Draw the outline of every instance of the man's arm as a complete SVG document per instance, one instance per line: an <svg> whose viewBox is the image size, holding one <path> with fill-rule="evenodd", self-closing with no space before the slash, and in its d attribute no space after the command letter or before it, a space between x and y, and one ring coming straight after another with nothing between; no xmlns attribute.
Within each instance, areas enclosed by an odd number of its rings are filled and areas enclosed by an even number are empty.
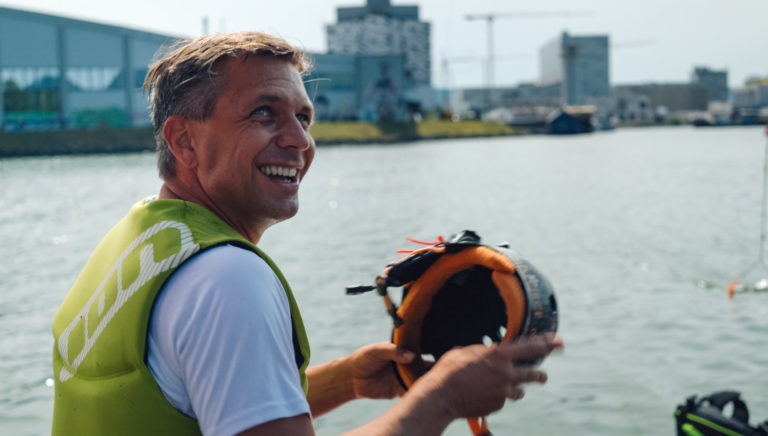
<svg viewBox="0 0 768 436"><path fill-rule="evenodd" d="M309 415L310 409L300 384L293 345L289 304L279 281L267 264L252 252L233 246L224 245L207 250L184 264L167 282L154 307L148 337L148 364L164 394L177 409L197 419L203 434L233 434L252 427L289 417Z"/></svg>
<svg viewBox="0 0 768 436"><path fill-rule="evenodd" d="M484 416L501 408L507 399L521 399L524 393L520 385L531 382L544 383L547 377L545 373L529 366L517 365L520 360L530 361L543 358L554 349L562 347L562 341L553 334L490 346L477 345L454 349L443 356L427 374L417 381L398 403L378 418L344 435L351 436L440 435L454 419ZM274 435L287 435L310 436L314 434L308 414L270 422L250 429L242 434L249 436ZM349 368L343 359L315 368L317 380L333 381L328 396L334 391L346 399L349 395L349 384L337 382ZM314 396L327 406L336 402L318 390ZM331 375L324 373L323 366ZM310 379L310 396L312 390Z"/></svg>
<svg viewBox="0 0 768 436"><path fill-rule="evenodd" d="M360 398L379 399L390 399L401 395L405 392L398 381L392 366L392 361L405 364L412 361L415 356L412 352L399 348L391 343L377 343L360 348L349 356L341 357L329 362L311 367L306 372L309 384L309 389L307 397L312 414L316 418L341 405L351 400Z"/></svg>
<svg viewBox="0 0 768 436"><path fill-rule="evenodd" d="M310 416L306 414L302 414L297 416L275 420L256 426L237 434L237 436L312 436L315 434L312 424L312 420Z"/></svg>

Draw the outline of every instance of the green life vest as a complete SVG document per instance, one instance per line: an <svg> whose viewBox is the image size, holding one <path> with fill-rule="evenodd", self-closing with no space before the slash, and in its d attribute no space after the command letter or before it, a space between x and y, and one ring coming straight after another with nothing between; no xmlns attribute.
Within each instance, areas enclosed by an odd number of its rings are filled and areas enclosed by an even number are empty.
<svg viewBox="0 0 768 436"><path fill-rule="evenodd" d="M288 297L293 325L294 349L303 389L307 391L306 369L309 359L309 347L300 313L287 281L272 260L251 243L202 206L178 200L157 200L149 202L142 200L133 206L127 216L116 225L99 244L56 314L53 324L54 339L53 362L55 389L52 435L187 435L200 434L197 421L182 414L166 400L145 362L147 332L152 308L158 293L172 273L193 255L214 246L230 243L253 251L266 261L279 278Z"/></svg>

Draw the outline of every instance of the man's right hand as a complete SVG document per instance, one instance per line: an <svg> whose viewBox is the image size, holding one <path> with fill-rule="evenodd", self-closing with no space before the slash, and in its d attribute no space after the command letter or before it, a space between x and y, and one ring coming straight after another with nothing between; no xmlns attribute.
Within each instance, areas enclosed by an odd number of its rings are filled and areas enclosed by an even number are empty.
<svg viewBox="0 0 768 436"><path fill-rule="evenodd" d="M501 408L507 399L521 399L524 393L521 385L528 382L544 383L547 379L546 373L522 362L538 361L546 356L553 350L563 346L562 340L553 333L490 346L475 345L454 349L443 355L433 368L413 385L410 391L414 394L426 394L442 404L446 411L453 419L484 416Z"/></svg>

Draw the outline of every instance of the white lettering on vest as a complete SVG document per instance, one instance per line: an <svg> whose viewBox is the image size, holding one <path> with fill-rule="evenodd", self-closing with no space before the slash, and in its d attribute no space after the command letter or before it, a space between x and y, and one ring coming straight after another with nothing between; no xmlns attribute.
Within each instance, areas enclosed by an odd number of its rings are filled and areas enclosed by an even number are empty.
<svg viewBox="0 0 768 436"><path fill-rule="evenodd" d="M156 224L139 235L121 254L99 286L63 332L57 342L58 349L65 364L59 375L59 380L63 382L71 378L72 374L67 367L75 372L92 348L95 342L109 323L132 295L145 284L156 276L177 266L200 249L199 245L194 242L190 229L185 223L165 220ZM139 254L139 260L140 269L137 278L128 286L123 289L122 278L122 271L123 263L128 256L149 238L168 228L176 228L181 234L180 250L157 262L154 261L154 244L148 244L142 248ZM69 339L72 332L81 323L83 323L84 346L72 361L69 357ZM113 304L108 308L104 307L104 287L113 276L117 274L116 287L116 298ZM99 323L89 336L89 313L94 303L98 304L98 314L101 318L91 321Z"/></svg>

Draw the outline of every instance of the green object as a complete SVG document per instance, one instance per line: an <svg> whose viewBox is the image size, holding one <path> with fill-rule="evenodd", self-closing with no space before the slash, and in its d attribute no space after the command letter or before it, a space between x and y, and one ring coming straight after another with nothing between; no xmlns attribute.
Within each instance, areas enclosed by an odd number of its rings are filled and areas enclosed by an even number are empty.
<svg viewBox="0 0 768 436"><path fill-rule="evenodd" d="M300 313L287 281L271 259L208 210L193 203L176 200L139 201L99 244L56 314L53 324L55 343L53 353L55 388L53 435L188 435L201 434L197 422L176 410L165 398L145 363L147 329L155 298L165 282L176 269L194 254L217 245L229 243L251 250L265 260L277 275L286 292L298 345L296 352L302 387L307 392L306 368L309 360L309 346Z"/></svg>
<svg viewBox="0 0 768 436"><path fill-rule="evenodd" d="M677 426L677 436L768 436L768 420L754 428L749 424L749 412L745 402L740 397L740 393L735 391L721 391L699 398L692 396L687 398L685 403L678 405L674 413ZM732 406L730 414L725 414L724 411L728 405Z"/></svg>
<svg viewBox="0 0 768 436"><path fill-rule="evenodd" d="M717 424L711 421L691 413L686 414L687 419L693 422L699 423L707 428L717 432L720 434L728 436L744 436L743 433L731 430L723 426ZM695 435L704 435L694 428L692 424L688 423L683 425L683 427L687 427L697 432L695 433L689 433Z"/></svg>
<svg viewBox="0 0 768 436"><path fill-rule="evenodd" d="M90 128L88 129L101 128L120 127L128 125L128 115L124 109L117 107L109 107L107 108L100 108L82 109L73 112L74 120L74 126L78 128Z"/></svg>
<svg viewBox="0 0 768 436"><path fill-rule="evenodd" d="M703 434L690 424L686 423L681 426L682 430L686 435L691 436L704 436Z"/></svg>

